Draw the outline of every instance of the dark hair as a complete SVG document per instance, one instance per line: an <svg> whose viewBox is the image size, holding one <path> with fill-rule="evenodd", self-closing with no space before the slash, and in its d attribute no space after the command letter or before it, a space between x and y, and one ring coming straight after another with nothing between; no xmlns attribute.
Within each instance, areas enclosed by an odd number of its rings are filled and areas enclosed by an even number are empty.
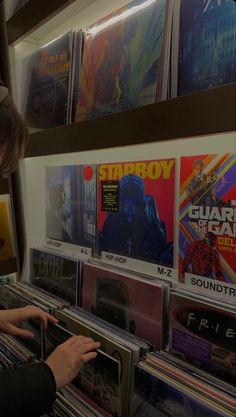
<svg viewBox="0 0 236 417"><path fill-rule="evenodd" d="M18 165L19 159L24 156L25 149L28 139L28 132L22 118L18 112L16 108L10 95L8 94L0 103L0 159L0 175L6 174L10 173L16 169Z"/></svg>

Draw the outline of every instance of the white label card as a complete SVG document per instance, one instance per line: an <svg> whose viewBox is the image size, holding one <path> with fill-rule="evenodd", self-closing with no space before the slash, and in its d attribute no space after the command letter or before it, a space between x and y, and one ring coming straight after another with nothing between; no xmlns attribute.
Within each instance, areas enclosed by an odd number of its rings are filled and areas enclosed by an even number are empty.
<svg viewBox="0 0 236 417"><path fill-rule="evenodd" d="M91 258L92 254L92 248L76 245L65 242L59 241L52 239L46 239L46 246L51 249L67 253L71 256L80 257L84 258L87 260Z"/></svg>
<svg viewBox="0 0 236 417"><path fill-rule="evenodd" d="M178 270L164 266L151 263L132 258L127 257L120 255L107 252L102 252L102 261L108 264L113 265L136 272L162 279L166 279L173 282L178 282Z"/></svg>
<svg viewBox="0 0 236 417"><path fill-rule="evenodd" d="M197 292L205 295L209 297L224 301L231 304L236 305L236 285L230 284L220 281L193 274L187 273L185 275L185 286L191 291Z"/></svg>

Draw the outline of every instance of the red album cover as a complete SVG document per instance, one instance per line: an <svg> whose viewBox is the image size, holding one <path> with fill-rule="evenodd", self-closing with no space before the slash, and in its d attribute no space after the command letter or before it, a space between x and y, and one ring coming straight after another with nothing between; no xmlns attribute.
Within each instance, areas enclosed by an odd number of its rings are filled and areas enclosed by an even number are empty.
<svg viewBox="0 0 236 417"><path fill-rule="evenodd" d="M88 264L84 264L83 269L83 278L82 305L84 309L120 328L129 332L150 342L158 348L162 347L163 319L163 310L164 292L163 287L155 282L141 279L134 276L105 268Z"/></svg>
<svg viewBox="0 0 236 417"><path fill-rule="evenodd" d="M230 154L218 155L216 154L181 157L180 194L179 242L179 261L180 275L183 280L185 272L231 284L236 284L236 185L235 181L236 175L236 154Z"/></svg>
<svg viewBox="0 0 236 417"><path fill-rule="evenodd" d="M163 159L161 160L151 160L102 164L98 166L98 251L104 251L171 267L173 266L174 193L175 168L175 159Z"/></svg>

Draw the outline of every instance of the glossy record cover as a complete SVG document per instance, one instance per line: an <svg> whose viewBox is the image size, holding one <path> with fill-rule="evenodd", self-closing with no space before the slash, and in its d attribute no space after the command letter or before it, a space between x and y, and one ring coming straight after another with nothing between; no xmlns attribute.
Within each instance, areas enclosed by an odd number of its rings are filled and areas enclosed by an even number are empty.
<svg viewBox="0 0 236 417"><path fill-rule="evenodd" d="M194 364L206 370L221 379L233 385L236 383L236 312L231 309L225 309L219 306L207 303L203 301L179 294L172 293L170 297L170 353L186 361Z"/></svg>
<svg viewBox="0 0 236 417"><path fill-rule="evenodd" d="M178 72L178 95L187 94L196 91L224 84L236 82L236 6L235 1L231 0L181 0L180 13L179 53Z"/></svg>
<svg viewBox="0 0 236 417"><path fill-rule="evenodd" d="M77 377L72 382L73 385L78 388L101 406L107 411L112 413L115 416L121 417L120 381L120 362L102 351L98 349L96 358L83 365ZM46 341L46 359L54 349L60 344L64 342L73 335L61 326L55 325L49 325L45 332L46 336L45 343Z"/></svg>
<svg viewBox="0 0 236 417"><path fill-rule="evenodd" d="M235 182L236 174L236 154L230 154L218 155L216 154L181 157L180 192L179 242L179 263L180 275L183 279L186 272L236 285L236 186Z"/></svg>
<svg viewBox="0 0 236 417"><path fill-rule="evenodd" d="M155 376L155 370L149 371L140 367L135 367L135 392L141 402L135 413L135 417L216 417L222 417L226 415L219 412L219 413L212 409L210 404L203 403L196 394L196 398L192 393L186 393L181 389L181 385L172 380L169 383L163 379L157 374Z"/></svg>
<svg viewBox="0 0 236 417"><path fill-rule="evenodd" d="M44 46L26 58L23 63L23 80L22 103L21 110L28 126L37 129L44 129L68 123L69 107L69 100L70 76L72 69L72 59L73 51L72 46L73 32L71 31Z"/></svg>
<svg viewBox="0 0 236 417"><path fill-rule="evenodd" d="M53 239L83 246L94 247L95 243L96 225L96 165L74 165L72 166L64 166L50 167L46 168L46 237Z"/></svg>
<svg viewBox="0 0 236 417"><path fill-rule="evenodd" d="M175 159L164 159L162 160L151 160L104 164L98 165L98 241L99 251L111 252L133 258L173 267L173 233L174 199Z"/></svg>
<svg viewBox="0 0 236 417"><path fill-rule="evenodd" d="M65 300L74 305L78 305L79 301L79 292L80 286L79 282L80 276L80 262L61 253L55 253L47 250L31 249L30 259L31 263L30 279L32 283L45 290Z"/></svg>
<svg viewBox="0 0 236 417"><path fill-rule="evenodd" d="M132 392L131 388L132 368L134 360L134 352L130 349L128 349L118 342L114 338L110 338L104 334L104 330L98 325L96 330L92 323L90 327L86 321L86 323L80 320L80 312L76 313L65 308L63 311L56 310L55 316L63 326L70 332L92 338L96 341L100 341L102 350L108 355L120 362L121 403L121 416L133 417L130 414L130 393Z"/></svg>
<svg viewBox="0 0 236 417"><path fill-rule="evenodd" d="M139 106L152 103L163 98L163 76L169 71L167 67L163 72L163 55L168 54L169 46L166 36L169 4L168 0L135 0L128 3L127 5L87 28L85 36L76 119L78 121L93 118Z"/></svg>
<svg viewBox="0 0 236 417"><path fill-rule="evenodd" d="M146 340L154 345L159 349L162 345L163 319L163 289L161 285L156 285L150 281L142 281L126 274L84 263L83 272L82 307L86 310L118 327Z"/></svg>

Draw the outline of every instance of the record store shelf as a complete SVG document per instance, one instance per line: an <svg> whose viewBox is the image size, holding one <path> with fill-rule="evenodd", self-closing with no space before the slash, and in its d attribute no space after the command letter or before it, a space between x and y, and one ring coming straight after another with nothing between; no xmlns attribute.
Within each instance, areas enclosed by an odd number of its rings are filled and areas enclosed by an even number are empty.
<svg viewBox="0 0 236 417"><path fill-rule="evenodd" d="M99 149L104 148L147 143L165 140L169 140L200 135L206 135L236 130L236 83L218 87L188 95L117 113L95 119L49 129L30 134L30 142L26 157L31 157Z"/></svg>

